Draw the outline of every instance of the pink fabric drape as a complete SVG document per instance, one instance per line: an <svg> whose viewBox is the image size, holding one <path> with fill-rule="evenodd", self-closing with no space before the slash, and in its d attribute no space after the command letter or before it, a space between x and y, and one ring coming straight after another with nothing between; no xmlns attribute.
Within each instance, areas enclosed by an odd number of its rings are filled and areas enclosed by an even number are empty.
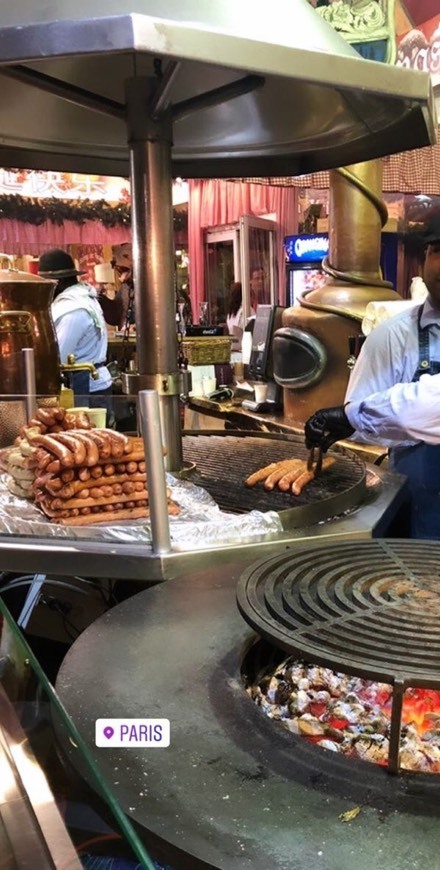
<svg viewBox="0 0 440 870"><path fill-rule="evenodd" d="M293 187L284 188L267 185L242 183L214 179L189 181L188 234L190 282L191 301L195 320L198 320L199 304L205 297L203 231L208 227L215 227L235 223L243 215L263 216L267 214L275 215L276 227L276 240L279 288L278 292L280 303L285 305L284 236L297 232L298 223L297 200L297 190Z"/></svg>
<svg viewBox="0 0 440 870"><path fill-rule="evenodd" d="M90 245L113 245L131 241L131 231L129 227L106 228L100 221L87 221L83 224L79 224L73 221L65 221L60 227L48 221L37 226L17 220L5 219L0 219L0 249L4 252L17 255L32 255L37 256L43 251L55 247L63 248L69 245L77 244Z"/></svg>

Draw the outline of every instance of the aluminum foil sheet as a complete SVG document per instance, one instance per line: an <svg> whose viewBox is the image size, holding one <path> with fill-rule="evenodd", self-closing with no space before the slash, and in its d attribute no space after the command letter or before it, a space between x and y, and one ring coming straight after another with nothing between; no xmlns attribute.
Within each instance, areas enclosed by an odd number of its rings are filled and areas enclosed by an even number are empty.
<svg viewBox="0 0 440 870"><path fill-rule="evenodd" d="M206 491L186 480L179 480L168 473L167 482L172 500L180 506L180 514L169 518L172 549L176 551L188 551L209 548L220 543L224 545L259 541L283 531L279 515L273 511L266 512L252 511L246 514L232 514L222 511ZM80 526L64 526L51 523L33 503L12 495L6 487L6 474L0 476L0 536L9 535L17 537L101 541L125 544L151 544L151 527L148 519Z"/></svg>

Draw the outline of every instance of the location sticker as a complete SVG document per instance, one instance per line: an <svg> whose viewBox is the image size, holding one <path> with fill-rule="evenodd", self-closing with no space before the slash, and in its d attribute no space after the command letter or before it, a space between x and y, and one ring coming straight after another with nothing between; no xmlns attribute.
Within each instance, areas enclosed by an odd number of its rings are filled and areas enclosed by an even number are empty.
<svg viewBox="0 0 440 870"><path fill-rule="evenodd" d="M95 743L97 747L114 748L167 748L170 744L170 723L168 719L149 719L145 718L127 719L99 719L95 721Z"/></svg>

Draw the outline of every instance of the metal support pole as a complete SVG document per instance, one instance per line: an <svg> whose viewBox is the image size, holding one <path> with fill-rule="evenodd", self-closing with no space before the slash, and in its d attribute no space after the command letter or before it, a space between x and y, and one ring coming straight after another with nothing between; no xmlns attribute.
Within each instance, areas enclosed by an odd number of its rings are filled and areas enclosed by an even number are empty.
<svg viewBox="0 0 440 870"><path fill-rule="evenodd" d="M178 355L175 310L171 153L172 139L171 113L168 109L158 118L153 118L151 113L157 82L152 78L138 77L126 81L128 139L130 151L132 208L133 272L134 280L137 341L138 383L140 389L154 390L158 392L163 441L166 448L165 467L171 471L178 471L183 467L180 415L181 378L177 366Z"/></svg>
<svg viewBox="0 0 440 870"><path fill-rule="evenodd" d="M159 408L159 400L157 392L153 390L141 390L138 395L141 430L144 443L147 472L147 478L153 553L162 554L170 552L171 548L167 499L166 482L164 465L162 435Z"/></svg>
<svg viewBox="0 0 440 870"><path fill-rule="evenodd" d="M393 686L391 717L389 744L388 772L398 774L400 767L400 743L402 719L402 715L403 699L406 687L405 681L400 679L396 679Z"/></svg>
<svg viewBox="0 0 440 870"><path fill-rule="evenodd" d="M36 382L35 365L34 348L23 348L22 351L24 363L26 398L26 414L27 422L34 418L37 409L36 392Z"/></svg>

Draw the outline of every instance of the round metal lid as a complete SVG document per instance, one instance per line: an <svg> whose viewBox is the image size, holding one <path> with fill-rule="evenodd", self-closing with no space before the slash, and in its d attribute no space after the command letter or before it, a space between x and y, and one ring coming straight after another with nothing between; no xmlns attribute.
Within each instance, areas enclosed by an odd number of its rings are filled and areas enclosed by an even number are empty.
<svg viewBox="0 0 440 870"><path fill-rule="evenodd" d="M247 177L251 175L294 175L347 164L433 143L435 137L429 74L364 60L305 0L274 0L269 15L255 15L255 4L249 0L238 3L201 3L197 0L119 0L118 4L107 0L78 0L55 4L33 0L21 0L4 5L0 30L0 74L9 79L1 91L0 103L2 110L1 165L127 175L129 169L124 84L132 75L153 77L156 62L161 60L166 81L170 64L178 63L166 86L166 101L174 118L172 159L175 173L184 177Z"/></svg>
<svg viewBox="0 0 440 870"><path fill-rule="evenodd" d="M9 269L0 269L0 285L21 283L32 284L46 285L50 286L55 284L54 280L49 280L29 272L22 271L11 268Z"/></svg>
<svg viewBox="0 0 440 870"><path fill-rule="evenodd" d="M440 543L430 541L379 539L335 544L277 556L254 564L241 575L237 591L237 604L245 620L261 635L283 649L307 661L368 678L392 683L398 676L409 685L440 687L440 594L439 575Z"/></svg>

